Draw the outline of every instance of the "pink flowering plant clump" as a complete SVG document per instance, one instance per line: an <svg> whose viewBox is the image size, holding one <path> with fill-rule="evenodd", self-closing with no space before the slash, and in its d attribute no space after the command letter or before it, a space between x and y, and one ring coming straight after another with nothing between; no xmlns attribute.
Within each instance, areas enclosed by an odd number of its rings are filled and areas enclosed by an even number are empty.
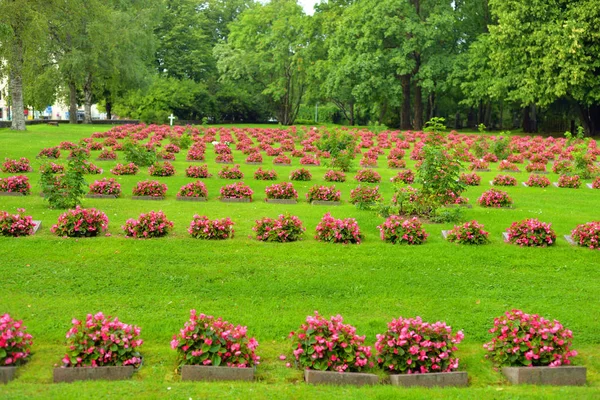
<svg viewBox="0 0 600 400"><path fill-rule="evenodd" d="M234 237L234 224L229 217L221 219L211 220L206 216L194 215L187 232L194 238L209 240L222 240L232 238Z"/></svg>
<svg viewBox="0 0 600 400"><path fill-rule="evenodd" d="M260 152L251 152L246 159L246 162L249 163L261 163L263 162L263 158Z"/></svg>
<svg viewBox="0 0 600 400"><path fill-rule="evenodd" d="M479 186L481 181L481 176L480 176L475 173L462 173L459 178L459 181L468 186Z"/></svg>
<svg viewBox="0 0 600 400"><path fill-rule="evenodd" d="M578 225L571 233L572 238L579 246L586 247L590 249L600 249L600 221L594 221L583 224Z"/></svg>
<svg viewBox="0 0 600 400"><path fill-rule="evenodd" d="M400 244L419 245L424 243L429 235L424 229L419 219L415 217L410 219L404 219L396 215L391 215L386 219L384 223L378 226L380 233L381 240L394 244Z"/></svg>
<svg viewBox="0 0 600 400"><path fill-rule="evenodd" d="M489 162L487 162L483 160L474 160L469 166L469 170L473 171L474 170L485 170L489 169Z"/></svg>
<svg viewBox="0 0 600 400"><path fill-rule="evenodd" d="M397 169L406 168L406 162L405 160L397 159L389 159L388 162L388 167L393 169Z"/></svg>
<svg viewBox="0 0 600 400"><path fill-rule="evenodd" d="M550 185L551 183L549 179L547 177L535 174L531 174L526 182L526 185L530 187L537 187L544 188Z"/></svg>
<svg viewBox="0 0 600 400"><path fill-rule="evenodd" d="M207 198L208 198L208 192L205 184L201 181L197 181L185 185L181 187L177 195L179 197Z"/></svg>
<svg viewBox="0 0 600 400"><path fill-rule="evenodd" d="M137 183L133 190L133 195L136 196L164 197L168 189L167 185L163 183L156 181L146 180L148 181L142 181Z"/></svg>
<svg viewBox="0 0 600 400"><path fill-rule="evenodd" d="M92 367L115 366L126 366L130 365L137 368L141 365L142 357L138 348L144 343L140 337L141 329L136 326L123 323L117 317L105 316L101 311L94 315L88 314L84 322L73 318L72 326L66 334L68 351L62 359L63 367Z"/></svg>
<svg viewBox="0 0 600 400"><path fill-rule="evenodd" d="M508 242L510 243L519 245L523 247L547 247L555 244L556 240L556 233L551 227L550 223L541 222L537 219L532 218L517 222L513 222L507 230L508 234Z"/></svg>
<svg viewBox="0 0 600 400"><path fill-rule="evenodd" d="M111 150L102 150L98 157L99 160L115 160L117 159L117 155L115 151Z"/></svg>
<svg viewBox="0 0 600 400"><path fill-rule="evenodd" d="M132 163L128 163L130 164L117 164L114 168L110 170L111 173L115 175L135 175L139 172L139 168L136 164Z"/></svg>
<svg viewBox="0 0 600 400"><path fill-rule="evenodd" d="M563 188L576 188L574 189L580 188L581 184L581 181L579 175L571 175L573 176L565 175L561 175L559 178L558 183L558 187Z"/></svg>
<svg viewBox="0 0 600 400"><path fill-rule="evenodd" d="M573 162L572 162L568 160L559 160L555 161L552 167L552 171L557 174L565 174L570 173L573 171L574 167Z"/></svg>
<svg viewBox="0 0 600 400"><path fill-rule="evenodd" d="M344 172L343 171L329 170L325 173L324 178L324 180L328 182L345 182L346 180L346 176Z"/></svg>
<svg viewBox="0 0 600 400"><path fill-rule="evenodd" d="M301 240L303 234L306 230L301 220L296 215L295 217L287 213L285 214L279 215L277 219L273 219L266 217L255 221L256 223L252 229L256 234L256 239L260 241L271 242L280 242L278 243L291 242Z"/></svg>
<svg viewBox="0 0 600 400"><path fill-rule="evenodd" d="M483 346L488 352L485 357L489 359L498 367L531 367L542 366L557 367L571 364L571 358L577 355L576 351L571 349L573 335L572 331L567 329L557 320L550 321L536 314L528 314L516 309L507 312L502 316L495 318L493 328L488 331L493 334L492 340Z"/></svg>
<svg viewBox="0 0 600 400"><path fill-rule="evenodd" d="M340 201L341 196L341 192L335 188L335 185L329 186L313 185L306 194L306 198L309 203L313 201Z"/></svg>
<svg viewBox="0 0 600 400"><path fill-rule="evenodd" d="M195 165L189 166L186 170L186 176L192 178L200 179L201 178L209 178L213 175L208 172L208 168L207 164L205 164L201 166Z"/></svg>
<svg viewBox="0 0 600 400"><path fill-rule="evenodd" d="M284 183L276 184L272 185L265 188L266 199L298 199L298 193L294 188L292 183L288 182L282 182Z"/></svg>
<svg viewBox="0 0 600 400"><path fill-rule="evenodd" d="M89 185L89 193L99 195L108 195L120 197L121 193L121 185L113 178L104 178L100 180L97 180Z"/></svg>
<svg viewBox="0 0 600 400"><path fill-rule="evenodd" d="M177 351L177 362L179 367L186 365L223 366L235 368L251 368L260 363L260 357L255 353L259 344L254 337L248 337L246 326L236 325L222 319L202 314L197 314L196 310L190 310L190 318L178 334L173 336L170 347Z"/></svg>
<svg viewBox="0 0 600 400"><path fill-rule="evenodd" d="M592 183L592 188L595 189L600 189L600 177L596 178Z"/></svg>
<svg viewBox="0 0 600 400"><path fill-rule="evenodd" d="M383 334L378 334L375 345L377 362L382 369L392 374L410 374L452 372L458 368L459 360L453 353L458 350L456 346L465 338L461 330L454 334L451 327L440 321L433 323L423 322L420 317L412 318L404 318L400 317L388 323L388 330Z"/></svg>
<svg viewBox="0 0 600 400"><path fill-rule="evenodd" d="M32 168L28 159L23 157L18 160L15 160L6 158L4 163L3 163L1 168L2 172L10 173L31 172Z"/></svg>
<svg viewBox="0 0 600 400"><path fill-rule="evenodd" d="M460 225L455 225L448 233L446 239L450 242L461 244L477 245L481 245L490 243L489 236L489 232L484 230L484 225L477 222L478 221L473 220Z"/></svg>
<svg viewBox="0 0 600 400"><path fill-rule="evenodd" d="M157 152L157 154L156 155L158 160L163 160L176 161L176 157L175 153L169 152L165 150L164 150Z"/></svg>
<svg viewBox="0 0 600 400"><path fill-rule="evenodd" d="M233 163L234 159L232 154L218 154L215 159L216 162L219 163Z"/></svg>
<svg viewBox="0 0 600 400"><path fill-rule="evenodd" d="M154 176L171 176L175 175L175 168L170 162L166 161L162 163L155 163L149 167L148 171L149 175Z"/></svg>
<svg viewBox="0 0 600 400"><path fill-rule="evenodd" d="M478 200L479 205L483 207L500 208L505 207L509 207L514 203L508 194L508 193L503 191L492 188L482 193L481 197Z"/></svg>
<svg viewBox="0 0 600 400"><path fill-rule="evenodd" d="M0 192L13 193L20 193L24 195L29 195L31 187L29 182L29 178L23 175L18 175L16 176L12 176L5 178L0 178Z"/></svg>
<svg viewBox="0 0 600 400"><path fill-rule="evenodd" d="M51 232L59 236L74 237L95 237L107 230L109 221L106 214L94 208L86 209L78 206L74 209L71 209L59 216L57 224L52 225Z"/></svg>
<svg viewBox="0 0 600 400"><path fill-rule="evenodd" d="M55 162L48 162L50 163L45 163L40 166L40 172L43 173L45 172L53 174L64 173L65 169L64 165L53 163Z"/></svg>
<svg viewBox="0 0 600 400"><path fill-rule="evenodd" d="M228 185L221 187L220 192L221 195L220 198L246 198L252 200L253 190L248 186L243 183L245 182L236 182L236 183Z"/></svg>
<svg viewBox="0 0 600 400"><path fill-rule="evenodd" d="M328 320L315 311L314 316L307 316L305 323L301 325L297 331L288 334L292 341L293 354L299 368L326 371L349 372L358 372L367 367L373 367L373 363L370 359L372 355L370 346L365 346L365 336L356 335L356 327L343 323L342 315L333 316Z"/></svg>
<svg viewBox="0 0 600 400"><path fill-rule="evenodd" d="M372 187L359 185L354 189L351 190L350 197L350 203L359 206L359 208L366 208L371 206L378 202L384 200L379 192L379 186Z"/></svg>
<svg viewBox="0 0 600 400"><path fill-rule="evenodd" d="M273 161L274 164L291 164L291 159L285 155L282 154L274 158Z"/></svg>
<svg viewBox="0 0 600 400"><path fill-rule="evenodd" d="M97 175L103 173L103 169L92 163L86 160L84 160L81 167L83 174Z"/></svg>
<svg viewBox="0 0 600 400"><path fill-rule="evenodd" d="M57 147L52 147L48 148L44 148L38 153L38 157L44 157L49 158L56 159L60 157L60 149Z"/></svg>
<svg viewBox="0 0 600 400"><path fill-rule="evenodd" d="M527 165L526 166L526 171L529 172L546 172L546 164L541 162L533 162Z"/></svg>
<svg viewBox="0 0 600 400"><path fill-rule="evenodd" d="M310 155L305 155L305 156L301 158L300 163L302 165L316 165L316 166L320 165L320 161L316 158Z"/></svg>
<svg viewBox="0 0 600 400"><path fill-rule="evenodd" d="M227 165L222 168L219 172L218 174L220 178L225 179L243 179L244 175L242 171L238 168L241 166L237 164L233 167L227 166Z"/></svg>
<svg viewBox="0 0 600 400"><path fill-rule="evenodd" d="M290 174L290 180L295 181L309 181L312 179L312 175L309 170L304 168L300 168L300 169L293 170Z"/></svg>
<svg viewBox="0 0 600 400"><path fill-rule="evenodd" d="M163 211L151 211L148 213L142 213L137 220L133 219L128 219L122 228L126 237L141 238L141 239L146 238L159 237L166 236L172 229L174 225L172 221L169 221Z"/></svg>
<svg viewBox="0 0 600 400"><path fill-rule="evenodd" d="M254 175L254 179L257 180L275 180L279 177L275 170L264 170L260 167L255 171Z"/></svg>
<svg viewBox="0 0 600 400"><path fill-rule="evenodd" d="M492 182L494 186L517 186L518 183L516 178L512 176L508 175L498 175L493 178Z"/></svg>
<svg viewBox="0 0 600 400"><path fill-rule="evenodd" d="M412 170L404 170L399 172L398 173L398 174L389 180L393 183L398 183L411 184L413 183L415 179L415 175Z"/></svg>
<svg viewBox="0 0 600 400"><path fill-rule="evenodd" d="M336 243L351 244L360 244L362 237L358 224L354 218L336 219L328 212L323 217L317 226L315 239L319 241Z"/></svg>
<svg viewBox="0 0 600 400"><path fill-rule="evenodd" d="M370 183L377 183L381 181L381 175L377 172L372 169L360 169L354 178L359 182Z"/></svg>
<svg viewBox="0 0 600 400"><path fill-rule="evenodd" d="M20 207L15 215L5 211L0 210L0 236L10 236L14 237L27 236L33 234L35 224L33 222L31 216L25 216L24 214L26 210Z"/></svg>
<svg viewBox="0 0 600 400"><path fill-rule="evenodd" d="M8 314L0 315L0 368L4 366L12 367L24 364L29 359L31 352L31 347L33 343L33 336L27 332L27 328L23 324L23 320L15 320Z"/></svg>

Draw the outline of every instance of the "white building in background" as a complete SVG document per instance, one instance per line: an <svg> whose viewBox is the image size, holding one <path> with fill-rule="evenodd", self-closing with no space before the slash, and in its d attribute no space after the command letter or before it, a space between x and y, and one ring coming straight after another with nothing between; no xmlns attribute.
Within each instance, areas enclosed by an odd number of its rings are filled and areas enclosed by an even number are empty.
<svg viewBox="0 0 600 400"><path fill-rule="evenodd" d="M25 110L27 120L69 120L69 106L62 102L56 102L55 104L46 106L48 107L44 110L34 110L30 108ZM0 121L7 121L11 120L12 110L10 103L8 100L8 86L6 80L0 80ZM106 119L106 114L99 111L96 104L91 107L92 119ZM78 105L78 120L83 120L84 114L83 105Z"/></svg>

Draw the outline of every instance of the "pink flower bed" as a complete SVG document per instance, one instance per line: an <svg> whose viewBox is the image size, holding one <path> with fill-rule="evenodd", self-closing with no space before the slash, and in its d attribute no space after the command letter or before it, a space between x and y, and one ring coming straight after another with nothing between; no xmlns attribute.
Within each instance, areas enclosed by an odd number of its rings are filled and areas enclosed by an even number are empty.
<svg viewBox="0 0 600 400"><path fill-rule="evenodd" d="M25 209L19 208L16 214L11 214L6 211L0 211L0 235L5 236L10 236L14 237L27 236L33 234L34 226L31 216L24 216Z"/></svg>
<svg viewBox="0 0 600 400"><path fill-rule="evenodd" d="M380 233L381 240L395 244L403 244L416 245L423 244L429 235L427 234L418 218L404 219L396 215L391 215L384 223L378 226Z"/></svg>
<svg viewBox="0 0 600 400"><path fill-rule="evenodd" d="M351 244L355 243L359 245L362 236L358 224L354 218L338 219L333 218L329 212L327 212L317 226L315 239L319 241L336 243Z"/></svg>
<svg viewBox="0 0 600 400"><path fill-rule="evenodd" d="M175 171L174 167L170 162L166 161L162 163L155 163L151 166L149 167L148 171L149 175L154 176L163 176L161 177L171 176L175 175Z"/></svg>
<svg viewBox="0 0 600 400"><path fill-rule="evenodd" d="M579 246L586 247L592 249L600 249L600 221L594 221L583 224L577 226L571 233L572 238Z"/></svg>
<svg viewBox="0 0 600 400"><path fill-rule="evenodd" d="M188 152L186 158L186 160L191 161L204 161L205 159L205 150L194 147L192 147Z"/></svg>
<svg viewBox="0 0 600 400"><path fill-rule="evenodd" d="M402 168L406 168L406 162L405 160L397 159L392 159L388 160L388 168L395 168L397 169Z"/></svg>
<svg viewBox="0 0 600 400"><path fill-rule="evenodd" d="M132 163L128 163L130 164L117 164L114 168L110 170L111 173L115 175L135 175L139 172L139 168L136 164Z"/></svg>
<svg viewBox="0 0 600 400"><path fill-rule="evenodd" d="M381 177L380 174L375 171L371 169L363 169L358 171L354 178L359 182L372 183L377 183L381 181Z"/></svg>
<svg viewBox="0 0 600 400"><path fill-rule="evenodd" d="M49 158L56 159L60 157L60 151L58 147L51 147L49 148L45 148L41 150L38 154L38 157L44 157Z"/></svg>
<svg viewBox="0 0 600 400"><path fill-rule="evenodd" d="M364 344L365 336L356 335L356 328L343 322L343 318L339 315L332 317L328 320L315 311L315 316L307 316L306 321L296 332L291 332L289 336L292 340L293 355L300 368L325 371L352 372L357 372L368 366L374 366L369 360L371 356L371 347Z"/></svg>
<svg viewBox="0 0 600 400"><path fill-rule="evenodd" d="M329 170L325 173L324 178L324 180L328 182L344 182L346 181L346 177L345 173L341 171Z"/></svg>
<svg viewBox="0 0 600 400"><path fill-rule="evenodd" d="M189 365L224 366L238 368L250 368L260 363L260 357L256 355L256 350L259 344L254 338L248 336L246 326L234 325L220 318L216 318L202 314L197 314L196 310L190 310L190 318L178 334L173 336L170 347L177 351L177 362L178 366Z"/></svg>
<svg viewBox="0 0 600 400"><path fill-rule="evenodd" d="M526 166L526 171L529 172L546 172L546 165L545 163L537 162L532 162Z"/></svg>
<svg viewBox="0 0 600 400"><path fill-rule="evenodd" d="M468 186L479 186L481 181L481 177L475 173L462 173L459 178L460 182Z"/></svg>
<svg viewBox="0 0 600 400"><path fill-rule="evenodd" d="M436 322L432 324L425 322L419 317L406 319L401 317L391 321L388 325L388 330L383 334L378 334L375 346L377 362L385 371L395 374L411 374L445 372L451 372L457 369L459 364L459 359L455 357L454 352L458 350L455 345L460 343L464 337L462 330L453 335L451 327L444 322Z"/></svg>
<svg viewBox="0 0 600 400"><path fill-rule="evenodd" d="M266 198L271 199L298 199L298 194L296 190L295 190L292 183L288 182L284 182L279 184L275 184L267 187L265 189Z"/></svg>
<svg viewBox="0 0 600 400"><path fill-rule="evenodd" d="M373 204L379 201L382 201L382 197L379 191L379 186L374 187L366 186L362 186L360 185L355 188L351 190L350 197L350 204L360 204L358 203L366 204Z"/></svg>
<svg viewBox="0 0 600 400"><path fill-rule="evenodd" d="M260 167L255 171L254 175L254 179L257 180L275 180L279 177L275 170L264 170Z"/></svg>
<svg viewBox="0 0 600 400"><path fill-rule="evenodd" d="M555 161L552 167L552 171L557 174L564 174L569 173L573 171L573 164L571 161L567 160L557 160L559 161Z"/></svg>
<svg viewBox="0 0 600 400"><path fill-rule="evenodd" d="M300 169L293 170L290 174L290 180L295 181L309 181L312 179L312 175L308 169L302 168L298 168Z"/></svg>
<svg viewBox="0 0 600 400"><path fill-rule="evenodd" d="M221 219L211 220L206 216L194 215L187 232L194 238L209 240L221 240L233 238L235 232L233 228L234 224L229 217Z"/></svg>
<svg viewBox="0 0 600 400"><path fill-rule="evenodd" d="M510 207L513 203L508 193L500 190L494 189L490 189L485 191L478 200L479 205L483 207L499 208L506 207Z"/></svg>
<svg viewBox="0 0 600 400"><path fill-rule="evenodd" d="M234 159L232 154L218 154L215 160L218 163L233 163Z"/></svg>
<svg viewBox="0 0 600 400"><path fill-rule="evenodd" d="M173 222L169 221L163 211L156 212L151 210L149 213L142 213L137 220L133 219L128 219L122 228L126 237L141 238L161 237L167 235L174 225Z"/></svg>
<svg viewBox="0 0 600 400"><path fill-rule="evenodd" d="M291 164L291 159L285 155L279 155L273 159L273 163L276 164Z"/></svg>
<svg viewBox="0 0 600 400"><path fill-rule="evenodd" d="M102 160L115 160L117 159L117 155L115 151L109 150L104 150L99 154L98 158Z"/></svg>
<svg viewBox="0 0 600 400"><path fill-rule="evenodd" d="M389 180L393 183L399 183L410 184L414 183L415 175L412 170L404 170L399 172L398 173L398 174Z"/></svg>
<svg viewBox="0 0 600 400"><path fill-rule="evenodd" d="M558 182L558 186L561 188L580 188L581 184L580 176L576 175L571 176L567 175L561 175L559 178Z"/></svg>
<svg viewBox="0 0 600 400"><path fill-rule="evenodd" d="M28 361L31 353L31 347L33 344L33 336L27 332L27 328L23 324L23 320L15 320L7 313L0 316L0 367L5 366L11 367L21 365Z"/></svg>
<svg viewBox="0 0 600 400"><path fill-rule="evenodd" d="M507 231L508 233L508 242L522 246L533 247L544 247L554 245L556 241L556 234L552 228L550 223L541 222L537 219L532 218L517 222L513 222Z"/></svg>
<svg viewBox="0 0 600 400"><path fill-rule="evenodd" d="M517 165L507 160L502 160L499 165L498 169L501 171L511 171L516 172L514 171L519 171L519 169Z"/></svg>
<svg viewBox="0 0 600 400"><path fill-rule="evenodd" d="M517 186L518 183L516 178L512 176L508 175L496 175L498 176L494 177L492 183L496 186Z"/></svg>
<svg viewBox="0 0 600 400"><path fill-rule="evenodd" d="M283 215L279 215L277 219L273 219L266 217L256 221L256 225L252 228L256 235L256 239L261 241L272 242L280 242L280 243L297 241L301 239L306 229L303 225L302 221L296 216L287 214Z"/></svg>
<svg viewBox="0 0 600 400"><path fill-rule="evenodd" d="M156 181L142 181L137 183L133 190L133 196L141 196L164 197L168 189L167 185L163 183Z"/></svg>
<svg viewBox="0 0 600 400"><path fill-rule="evenodd" d="M535 174L531 174L526 183L527 186L532 187L537 187L544 188L550 185L551 183L549 179L547 177Z"/></svg>
<svg viewBox="0 0 600 400"><path fill-rule="evenodd" d="M320 161L316 158L312 156L308 155L305 155L305 156L301 158L300 163L302 165L313 165L317 166L320 165Z"/></svg>
<svg viewBox="0 0 600 400"><path fill-rule="evenodd" d="M448 232L446 239L450 242L462 244L480 245L489 243L489 233L484 230L484 226L473 220L474 221L467 222L461 225L455 225L453 229Z"/></svg>
<svg viewBox="0 0 600 400"><path fill-rule="evenodd" d="M15 160L6 158L4 163L3 163L1 168L2 172L10 173L31 172L32 170L29 160L26 158L20 158L19 160Z"/></svg>
<svg viewBox="0 0 600 400"><path fill-rule="evenodd" d="M507 311L503 316L494 319L494 326L489 332L493 334L493 339L483 346L489 353L485 355L498 367L523 367L546 366L555 367L571 364L571 358L577 355L577 352L571 349L573 336L572 331L568 330L558 320L550 321L536 314L527 314L520 310Z"/></svg>
<svg viewBox="0 0 600 400"><path fill-rule="evenodd" d="M208 198L208 192L205 184L201 181L197 181L185 185L181 187L177 195L177 196L182 197L192 197L197 198L199 197Z"/></svg>
<svg viewBox="0 0 600 400"><path fill-rule="evenodd" d="M31 187L29 182L29 178L23 175L19 175L15 176L11 176L6 178L0 178L0 192L13 193L21 193L25 195L29 195L30 193Z"/></svg>
<svg viewBox="0 0 600 400"><path fill-rule="evenodd" d="M43 164L40 167L40 172L43 173L48 172L53 174L62 173L64 172L65 168L63 165L58 164L51 162Z"/></svg>
<svg viewBox="0 0 600 400"><path fill-rule="evenodd" d="M225 166L220 170L218 174L220 178L225 179L233 179L231 180L239 179L243 179L244 175L243 173L239 168L239 164L237 164L233 167L227 166Z"/></svg>
<svg viewBox="0 0 600 400"><path fill-rule="evenodd" d="M595 189L600 189L600 177L599 177L595 179L594 180L592 183L592 188Z"/></svg>
<svg viewBox="0 0 600 400"><path fill-rule="evenodd" d="M245 198L252 199L253 191L250 187L246 185L242 182L237 182L230 185L223 186L220 190L221 198Z"/></svg>
<svg viewBox="0 0 600 400"><path fill-rule="evenodd" d="M100 180L97 180L89 185L89 193L99 195L106 195L121 196L121 185L113 178L104 178Z"/></svg>
<svg viewBox="0 0 600 400"><path fill-rule="evenodd" d="M57 224L52 225L51 232L59 236L74 237L93 237L98 235L107 230L109 221L106 214L94 208L86 209L77 206L75 209L69 210L59 216Z"/></svg>
<svg viewBox="0 0 600 400"><path fill-rule="evenodd" d="M307 200L309 203L313 201L340 201L341 193L339 190L336 190L335 185L329 186L325 186L315 185L311 187L306 195Z"/></svg>
<svg viewBox="0 0 600 400"><path fill-rule="evenodd" d="M139 327L122 323L117 317L105 316L100 312L94 315L88 314L85 321L73 319L72 326L66 334L68 351L62 359L63 367L90 367L113 366L124 366L131 365L137 368L142 363L142 358L138 348L143 344L143 340L139 338L141 331Z"/></svg>
<svg viewBox="0 0 600 400"><path fill-rule="evenodd" d="M263 162L263 158L260 152L253 152L246 158L246 162L251 163L261 163Z"/></svg>
<svg viewBox="0 0 600 400"><path fill-rule="evenodd" d="M190 166L186 169L186 176L189 177L198 179L199 178L209 178L212 176L208 171L208 166L205 164L201 166L194 165Z"/></svg>
<svg viewBox="0 0 600 400"><path fill-rule="evenodd" d="M483 160L476 160L472 162L469 167L469 170L473 171L474 170L484 170L489 169L489 163Z"/></svg>

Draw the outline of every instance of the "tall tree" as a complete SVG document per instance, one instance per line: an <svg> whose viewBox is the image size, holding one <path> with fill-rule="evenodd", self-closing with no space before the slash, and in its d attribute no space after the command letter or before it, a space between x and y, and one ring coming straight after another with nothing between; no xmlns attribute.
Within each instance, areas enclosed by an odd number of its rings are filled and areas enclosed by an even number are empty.
<svg viewBox="0 0 600 400"><path fill-rule="evenodd" d="M274 0L265 5L257 5L243 12L238 20L230 25L230 34L226 43L217 45L214 50L220 72L225 79L237 80L248 79L259 84L264 88L262 93L269 101L280 123L288 125L293 123L298 113L301 101L306 89L306 70L310 55L306 50L307 42L305 25L306 18L301 8L295 0Z"/></svg>

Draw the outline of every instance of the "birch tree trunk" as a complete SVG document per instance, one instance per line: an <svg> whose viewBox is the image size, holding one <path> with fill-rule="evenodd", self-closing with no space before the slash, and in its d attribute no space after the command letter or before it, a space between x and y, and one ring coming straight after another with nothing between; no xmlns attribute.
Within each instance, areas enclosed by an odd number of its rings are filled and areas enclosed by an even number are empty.
<svg viewBox="0 0 600 400"><path fill-rule="evenodd" d="M26 128L24 112L23 91L22 75L23 63L23 42L18 38L13 45L13 53L14 61L10 69L9 76L9 88L11 97L12 113L12 118L11 129L18 131L26 131Z"/></svg>

